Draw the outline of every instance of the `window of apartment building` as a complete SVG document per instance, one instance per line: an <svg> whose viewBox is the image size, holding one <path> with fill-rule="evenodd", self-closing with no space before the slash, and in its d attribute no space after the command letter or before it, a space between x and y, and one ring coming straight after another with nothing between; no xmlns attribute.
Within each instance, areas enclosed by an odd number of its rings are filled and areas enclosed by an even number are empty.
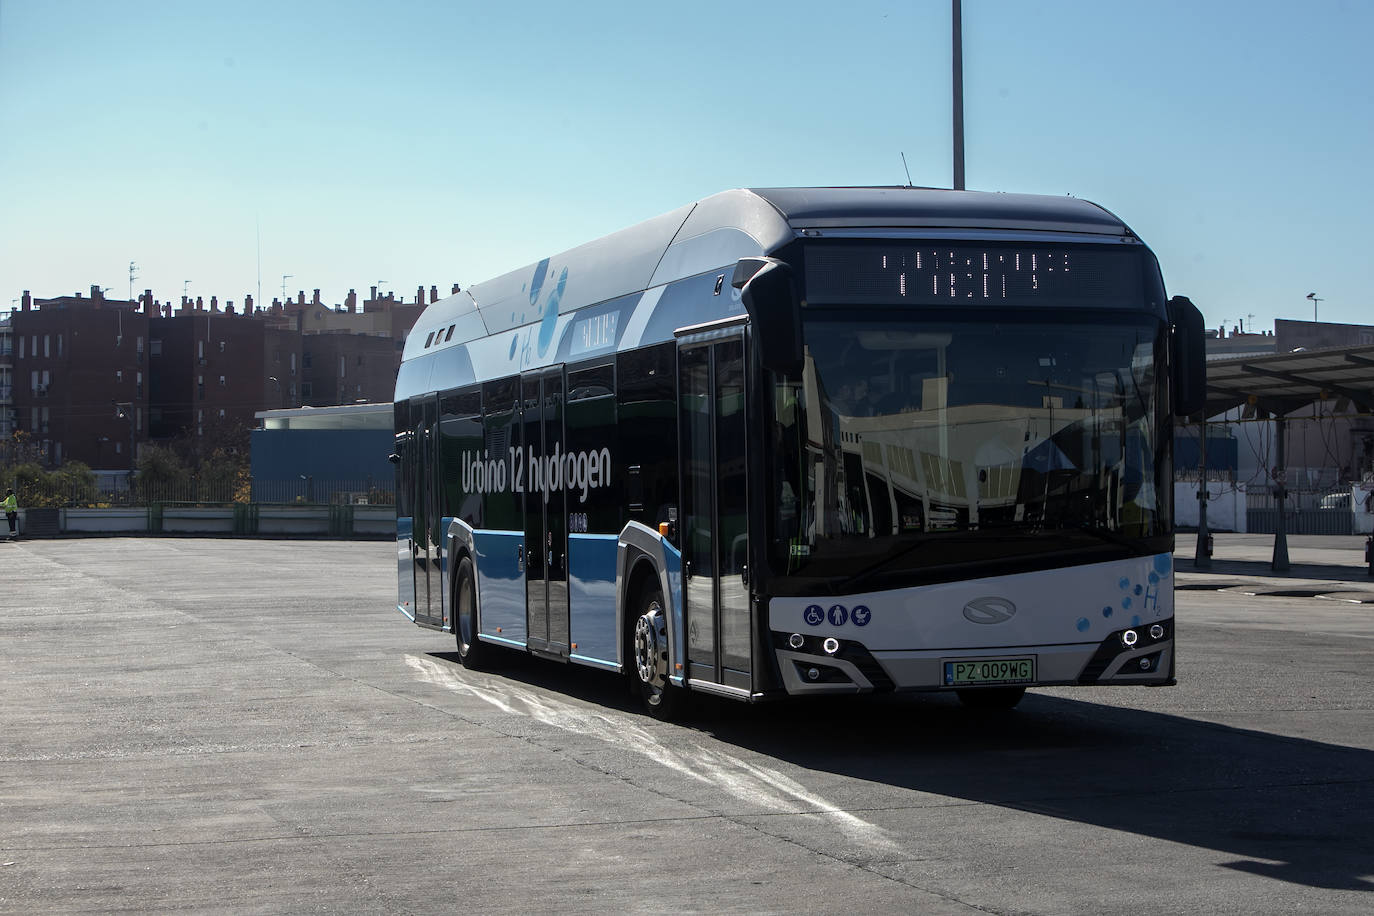
<svg viewBox="0 0 1374 916"><path fill-rule="evenodd" d="M293 352L290 359L290 371L293 376L296 374L296 354Z"/></svg>
<svg viewBox="0 0 1374 916"><path fill-rule="evenodd" d="M226 376L222 375L219 378L219 387L226 387Z"/></svg>
<svg viewBox="0 0 1374 916"><path fill-rule="evenodd" d="M142 355L144 348L144 340L142 336L138 336L136 339L136 353L140 356Z"/></svg>
<svg viewBox="0 0 1374 916"><path fill-rule="evenodd" d="M40 428L40 411L38 407L31 407L30 428L30 432L43 432Z"/></svg>
<svg viewBox="0 0 1374 916"><path fill-rule="evenodd" d="M116 377L116 383L122 383L122 369L117 369L115 373Z"/></svg>
<svg viewBox="0 0 1374 916"><path fill-rule="evenodd" d="M21 335L19 338L19 353L18 355L20 359L25 359L25 347L26 339Z"/></svg>
<svg viewBox="0 0 1374 916"><path fill-rule="evenodd" d="M51 380L50 375L50 371L45 369L41 373L40 385L42 391L46 392L48 390Z"/></svg>
<svg viewBox="0 0 1374 916"><path fill-rule="evenodd" d="M204 377L202 374L198 379L197 385L198 389L198 399L204 400L205 396L205 388Z"/></svg>
<svg viewBox="0 0 1374 916"><path fill-rule="evenodd" d="M35 395L38 393L39 383L39 374L38 370L31 370L31 394Z"/></svg>
<svg viewBox="0 0 1374 916"><path fill-rule="evenodd" d="M197 357L202 360L204 359L204 347L205 341L201 340L197 342Z"/></svg>
<svg viewBox="0 0 1374 916"><path fill-rule="evenodd" d="M301 387L303 398L309 398L313 397L313 384L310 382L303 382ZM294 397L294 391L293 393L293 399Z"/></svg>
<svg viewBox="0 0 1374 916"><path fill-rule="evenodd" d="M135 430L141 431L143 427L142 421L143 415L143 409L140 407L135 409Z"/></svg>
<svg viewBox="0 0 1374 916"><path fill-rule="evenodd" d="M219 344L219 350L222 354L226 349L226 341L220 339Z"/></svg>
<svg viewBox="0 0 1374 916"><path fill-rule="evenodd" d="M340 356L339 361L339 377L342 378L346 376L346 359L344 356Z"/></svg>
<svg viewBox="0 0 1374 916"><path fill-rule="evenodd" d="M158 357L162 355L162 340L158 338L154 338L150 340L150 356Z"/></svg>
<svg viewBox="0 0 1374 916"><path fill-rule="evenodd" d="M51 335L44 334L43 339L43 345L44 358L51 358Z"/></svg>
<svg viewBox="0 0 1374 916"><path fill-rule="evenodd" d="M115 441L115 454L122 454L122 441Z"/></svg>
<svg viewBox="0 0 1374 916"><path fill-rule="evenodd" d="M281 360L281 351L279 347L274 350L274 364L280 364Z"/></svg>
<svg viewBox="0 0 1374 916"><path fill-rule="evenodd" d="M59 359L63 357L63 335L58 333L57 338L57 355Z"/></svg>
<svg viewBox="0 0 1374 916"><path fill-rule="evenodd" d="M357 357L357 361L356 365L360 367L364 365L364 357L361 353Z"/></svg>
<svg viewBox="0 0 1374 916"><path fill-rule="evenodd" d="M38 343L39 338L37 334L31 335L30 344L31 351L33 358L37 359L39 350Z"/></svg>
<svg viewBox="0 0 1374 916"><path fill-rule="evenodd" d="M289 398L293 403L296 399L296 387L295 383L291 383L289 387Z"/></svg>
<svg viewBox="0 0 1374 916"><path fill-rule="evenodd" d="M136 373L136 395L141 397L143 392L143 375L141 371Z"/></svg>
<svg viewBox="0 0 1374 916"><path fill-rule="evenodd" d="M302 358L302 367L305 369L313 369L313 359L311 351L304 351Z"/></svg>
<svg viewBox="0 0 1374 916"><path fill-rule="evenodd" d="M218 413L219 419L223 419L226 417L226 413L225 409L221 408Z"/></svg>

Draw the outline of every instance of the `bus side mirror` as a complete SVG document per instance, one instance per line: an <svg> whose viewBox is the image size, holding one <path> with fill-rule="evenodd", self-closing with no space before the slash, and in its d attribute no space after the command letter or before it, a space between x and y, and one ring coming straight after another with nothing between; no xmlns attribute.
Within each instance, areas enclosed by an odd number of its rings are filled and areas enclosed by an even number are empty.
<svg viewBox="0 0 1374 916"><path fill-rule="evenodd" d="M784 375L797 375L803 367L803 349L799 315L791 268L783 261L766 257L745 257L737 263L731 283L732 287L741 290L741 298L752 321L763 368Z"/></svg>
<svg viewBox="0 0 1374 916"><path fill-rule="evenodd" d="M1182 417L1197 414L1206 407L1206 367L1204 325L1201 313L1187 297L1175 296L1167 302L1167 311L1171 330L1173 354L1172 369L1172 384L1175 415Z"/></svg>

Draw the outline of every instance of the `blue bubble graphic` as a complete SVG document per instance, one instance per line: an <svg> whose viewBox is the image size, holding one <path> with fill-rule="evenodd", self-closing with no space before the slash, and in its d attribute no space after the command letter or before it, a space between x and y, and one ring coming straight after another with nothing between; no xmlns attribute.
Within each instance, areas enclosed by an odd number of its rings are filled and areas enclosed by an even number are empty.
<svg viewBox="0 0 1374 916"><path fill-rule="evenodd" d="M558 317L558 309L561 297L567 285L568 272L566 266L561 272L555 289L550 295L546 304L539 335L539 354L544 355L553 339Z"/></svg>
<svg viewBox="0 0 1374 916"><path fill-rule="evenodd" d="M1122 599L1121 605L1123 609L1129 609L1132 604L1132 598L1126 597Z"/></svg>
<svg viewBox="0 0 1374 916"><path fill-rule="evenodd" d="M518 339L513 338L511 342L510 350L508 358L513 359L515 355L517 347Z"/></svg>
<svg viewBox="0 0 1374 916"><path fill-rule="evenodd" d="M1128 578L1122 577L1119 581L1119 587L1123 590L1129 589L1130 582Z"/></svg>
<svg viewBox="0 0 1374 916"><path fill-rule="evenodd" d="M1140 616L1137 615L1132 617L1132 621L1131 625L1134 627L1140 625L1142 620Z"/></svg>
<svg viewBox="0 0 1374 916"><path fill-rule="evenodd" d="M1133 590L1134 595L1139 596L1143 593L1144 590L1142 585L1137 583L1134 587Z"/></svg>
<svg viewBox="0 0 1374 916"><path fill-rule="evenodd" d="M1159 554L1154 559L1154 570L1162 576L1169 573L1172 568L1172 556L1169 554Z"/></svg>
<svg viewBox="0 0 1374 916"><path fill-rule="evenodd" d="M1151 585L1158 584L1160 578L1158 574L1154 572L1151 572L1148 577L1148 580Z"/></svg>
<svg viewBox="0 0 1374 916"><path fill-rule="evenodd" d="M1114 614L1114 609L1110 606L1105 606L1102 611L1103 617L1105 618L1109 618Z"/></svg>
<svg viewBox="0 0 1374 916"><path fill-rule="evenodd" d="M1089 620L1086 617L1078 619L1076 626L1079 632L1087 632L1091 625Z"/></svg>

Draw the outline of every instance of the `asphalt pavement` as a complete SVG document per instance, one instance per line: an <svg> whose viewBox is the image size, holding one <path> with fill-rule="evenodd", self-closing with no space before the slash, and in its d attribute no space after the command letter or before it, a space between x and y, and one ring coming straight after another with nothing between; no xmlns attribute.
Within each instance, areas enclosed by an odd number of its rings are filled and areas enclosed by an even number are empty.
<svg viewBox="0 0 1374 916"><path fill-rule="evenodd" d="M1188 571L1184 537L1178 555L1179 686L1168 688L1059 688L1035 690L1009 715L974 715L944 694L748 706L708 700L687 723L665 724L644 717L612 674L502 654L489 672L460 667L449 636L419 629L395 612L395 547L375 542L120 538L0 543L0 913L212 912L241 913L771 913L1144 914L1369 913L1374 906L1374 612L1352 540L1291 543L1295 572L1350 572L1307 577L1242 574L1269 559L1261 536L1219 536L1213 571Z"/></svg>

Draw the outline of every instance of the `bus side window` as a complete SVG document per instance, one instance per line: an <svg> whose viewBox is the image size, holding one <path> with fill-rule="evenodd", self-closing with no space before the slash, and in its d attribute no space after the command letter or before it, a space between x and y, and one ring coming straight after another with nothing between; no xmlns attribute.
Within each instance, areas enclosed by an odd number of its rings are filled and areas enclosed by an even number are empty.
<svg viewBox="0 0 1374 916"><path fill-rule="evenodd" d="M628 479L625 461L634 460L641 468L643 512L634 519L656 528L660 522L675 520L677 509L677 462L676 343L672 341L654 347L618 354L617 365L620 450L614 459L618 480Z"/></svg>
<svg viewBox="0 0 1374 916"><path fill-rule="evenodd" d="M572 476L567 485L567 510L574 519L572 530L579 533L618 534L624 523L621 514L624 475L616 466L602 470L598 458L607 449L614 463L618 453L615 362L604 360L597 364L571 367L567 371L567 396L565 410L566 452L575 458L570 465Z"/></svg>

